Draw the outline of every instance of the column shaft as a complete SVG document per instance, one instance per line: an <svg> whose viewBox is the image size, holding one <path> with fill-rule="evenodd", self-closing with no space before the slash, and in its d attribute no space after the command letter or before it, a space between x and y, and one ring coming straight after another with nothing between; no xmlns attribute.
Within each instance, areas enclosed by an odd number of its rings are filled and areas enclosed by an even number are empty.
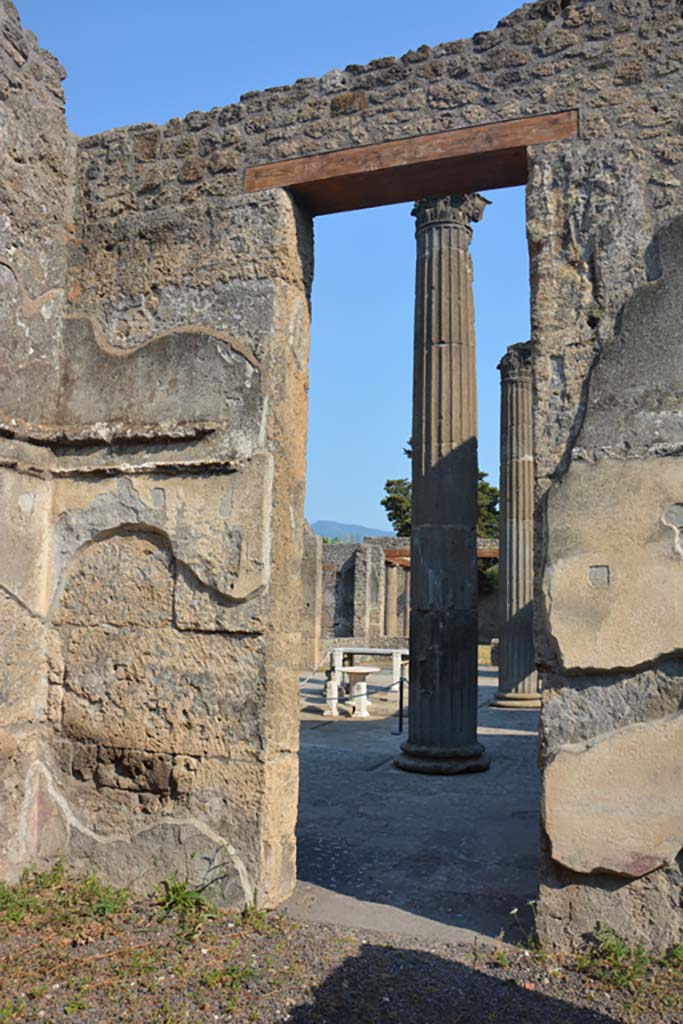
<svg viewBox="0 0 683 1024"><path fill-rule="evenodd" d="M415 205L417 250L413 422L413 473L412 496L409 738L396 764L408 770L449 774L486 769L489 762L476 738L477 720L477 421L474 317L470 252L471 222L481 219L486 201L474 195L422 201Z"/></svg>
<svg viewBox="0 0 683 1024"><path fill-rule="evenodd" d="M510 346L499 366L501 377L501 460L499 617L500 622L499 669L499 689L493 704L499 707L540 707L533 641L533 513L534 473L532 419L532 398L533 390L530 343Z"/></svg>

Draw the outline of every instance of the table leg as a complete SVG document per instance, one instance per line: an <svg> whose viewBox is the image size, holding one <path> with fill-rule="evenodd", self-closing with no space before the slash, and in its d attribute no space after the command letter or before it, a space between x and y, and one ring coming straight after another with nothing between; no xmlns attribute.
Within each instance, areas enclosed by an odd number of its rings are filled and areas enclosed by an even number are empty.
<svg viewBox="0 0 683 1024"><path fill-rule="evenodd" d="M356 678L351 685L352 697L352 701L354 709L354 717L362 718L366 718L370 717L367 698L367 676L363 678Z"/></svg>
<svg viewBox="0 0 683 1024"><path fill-rule="evenodd" d="M390 692L398 692L399 688L399 681L401 677L401 653L396 651L392 653L392 684L390 688Z"/></svg>
<svg viewBox="0 0 683 1024"><path fill-rule="evenodd" d="M323 711L323 716L328 717L339 717L338 703L339 697L339 684L337 680L337 674L334 670L330 670L325 685L325 692L326 704Z"/></svg>

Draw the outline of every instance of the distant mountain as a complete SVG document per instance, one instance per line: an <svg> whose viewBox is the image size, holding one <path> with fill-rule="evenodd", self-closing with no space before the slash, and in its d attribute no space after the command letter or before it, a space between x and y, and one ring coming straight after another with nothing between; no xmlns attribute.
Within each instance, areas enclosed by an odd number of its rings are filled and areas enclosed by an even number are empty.
<svg viewBox="0 0 683 1024"><path fill-rule="evenodd" d="M357 524L346 524L333 521L319 520L310 524L312 529L317 535L346 542L359 542L365 537L381 537L392 536L391 532L376 529Z"/></svg>

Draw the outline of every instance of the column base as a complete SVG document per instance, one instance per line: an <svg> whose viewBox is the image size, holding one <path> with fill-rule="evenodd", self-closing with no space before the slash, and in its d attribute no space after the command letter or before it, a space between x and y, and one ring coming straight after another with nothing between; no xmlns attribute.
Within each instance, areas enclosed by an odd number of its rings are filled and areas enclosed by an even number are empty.
<svg viewBox="0 0 683 1024"><path fill-rule="evenodd" d="M491 759L481 744L476 743L458 750L445 750L415 745L408 741L402 745L402 753L395 760L395 765L403 770L418 773L430 774L453 775L485 771L490 767Z"/></svg>
<svg viewBox="0 0 683 1024"><path fill-rule="evenodd" d="M507 709L523 709L536 710L542 708L542 699L539 693L518 693L502 691L498 691L491 703L492 707Z"/></svg>

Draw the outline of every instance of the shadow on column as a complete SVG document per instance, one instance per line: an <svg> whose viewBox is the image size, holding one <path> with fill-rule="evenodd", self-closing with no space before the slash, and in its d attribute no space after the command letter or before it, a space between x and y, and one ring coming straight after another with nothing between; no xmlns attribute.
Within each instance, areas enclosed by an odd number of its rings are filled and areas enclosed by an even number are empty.
<svg viewBox="0 0 683 1024"><path fill-rule="evenodd" d="M477 438L470 438L427 467L414 466L413 527L411 537L411 604L409 736L396 763L405 770L431 774L459 774L487 770L490 759L477 739L478 588L476 523L477 519Z"/></svg>
<svg viewBox="0 0 683 1024"><path fill-rule="evenodd" d="M498 708L537 709L541 706L533 638L533 603L530 601L514 612L508 622L503 624L500 632L499 655L499 689L492 704Z"/></svg>

